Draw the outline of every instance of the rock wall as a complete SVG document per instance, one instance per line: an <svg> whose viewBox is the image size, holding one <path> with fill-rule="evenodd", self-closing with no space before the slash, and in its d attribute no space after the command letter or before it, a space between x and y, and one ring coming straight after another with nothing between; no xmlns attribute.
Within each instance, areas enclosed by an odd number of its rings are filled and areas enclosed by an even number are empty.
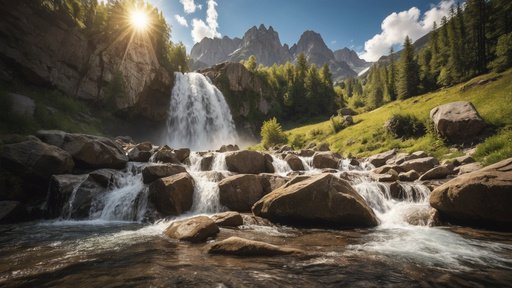
<svg viewBox="0 0 512 288"><path fill-rule="evenodd" d="M273 108L278 105L274 91L263 81L256 75L247 70L243 64L227 62L199 71L199 72L210 78L212 81L223 93L229 106L239 134L252 138L257 138L261 123L269 117Z"/></svg>
<svg viewBox="0 0 512 288"><path fill-rule="evenodd" d="M166 119L173 76L162 67L157 59L150 43L134 39L130 45L129 36L119 39L119 35L88 35L73 23L69 23L44 10L35 8L23 1L9 1L0 11L0 80L7 81L18 79L40 86L56 88L66 94L97 103L104 103L107 88L117 73L121 73L124 84L124 97L115 99L115 106L120 110L140 115L152 120L159 121Z"/></svg>

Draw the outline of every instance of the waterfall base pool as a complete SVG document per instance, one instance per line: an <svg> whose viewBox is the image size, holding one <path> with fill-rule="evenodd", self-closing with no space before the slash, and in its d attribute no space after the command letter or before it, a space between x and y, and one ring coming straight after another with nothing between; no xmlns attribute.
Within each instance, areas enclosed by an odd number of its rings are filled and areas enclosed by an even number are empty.
<svg viewBox="0 0 512 288"><path fill-rule="evenodd" d="M512 284L512 234L453 227L449 228L436 228L420 227L338 231L313 229L295 229L283 227L244 226L240 229L222 229L217 239L238 236L301 249L307 251L306 255L246 258L208 255L204 250L208 244L187 244L164 237L161 233L169 222L150 225L121 222L86 221L82 222L62 221L29 223L21 225L0 227L0 286L11 287L150 287L327 287L383 287L387 286L412 287L462 287L506 287Z"/></svg>

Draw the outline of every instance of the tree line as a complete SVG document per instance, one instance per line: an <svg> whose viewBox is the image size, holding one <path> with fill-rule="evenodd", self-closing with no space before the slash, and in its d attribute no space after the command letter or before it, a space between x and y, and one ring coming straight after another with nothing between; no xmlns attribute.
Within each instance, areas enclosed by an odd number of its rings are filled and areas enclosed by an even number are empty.
<svg viewBox="0 0 512 288"><path fill-rule="evenodd" d="M409 37L404 38L403 50L399 53L394 53L392 48L387 59L375 63L370 69L365 79L348 79L341 83L343 98L350 106L367 110L375 109L384 104L397 99L406 99L414 96L457 84L468 80L478 75L492 71L500 72L512 66L512 1L506 0L468 0L463 6L459 4L451 8L449 17L443 17L439 26L435 23L429 35L428 43L420 49L415 49Z"/></svg>

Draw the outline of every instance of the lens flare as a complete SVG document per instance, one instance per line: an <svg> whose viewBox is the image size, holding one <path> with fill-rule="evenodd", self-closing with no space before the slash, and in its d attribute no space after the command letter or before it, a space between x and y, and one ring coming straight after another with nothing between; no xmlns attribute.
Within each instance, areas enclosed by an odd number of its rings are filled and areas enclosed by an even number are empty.
<svg viewBox="0 0 512 288"><path fill-rule="evenodd" d="M131 12L130 18L131 24L135 30L141 32L147 30L150 21L148 15L143 11L139 10L135 10Z"/></svg>

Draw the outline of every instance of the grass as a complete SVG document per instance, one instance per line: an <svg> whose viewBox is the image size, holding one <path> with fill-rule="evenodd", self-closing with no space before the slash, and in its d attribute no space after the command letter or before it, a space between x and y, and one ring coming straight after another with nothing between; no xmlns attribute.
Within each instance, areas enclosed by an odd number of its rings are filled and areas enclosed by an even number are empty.
<svg viewBox="0 0 512 288"><path fill-rule="evenodd" d="M393 114L405 112L413 115L428 126L430 110L437 106L451 102L464 100L472 103L486 122L502 132L488 139L478 146L479 159L484 159L484 163L490 164L506 157L511 157L511 133L508 127L512 127L512 69L499 74L493 73L480 76L461 84L401 101L396 101L369 112L354 116L355 124L335 133L330 132L330 122L326 121L294 128L286 131L289 140L298 135L303 135L305 143L314 142L325 142L330 144L332 150L347 156L365 157L395 148L408 152L422 150L441 159L446 159L459 156L462 152L446 144L431 133L419 138L404 139L396 139L385 131L384 124ZM482 85L476 85L462 92L462 87L476 83L481 80L489 79L500 75L498 80Z"/></svg>

